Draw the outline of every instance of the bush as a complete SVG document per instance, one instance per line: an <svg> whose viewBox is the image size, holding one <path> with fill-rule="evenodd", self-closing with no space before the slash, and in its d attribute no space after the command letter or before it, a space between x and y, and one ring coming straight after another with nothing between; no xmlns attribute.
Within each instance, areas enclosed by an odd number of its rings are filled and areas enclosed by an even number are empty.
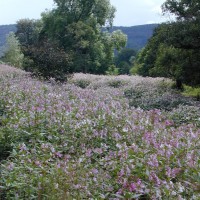
<svg viewBox="0 0 200 200"><path fill-rule="evenodd" d="M163 84L157 86L157 88L147 88L139 86L132 88L125 89L124 94L125 97L129 99L129 105L137 108L138 107L147 110L155 109L166 110L170 111L174 108L176 108L180 105L190 105L187 98L185 98L174 91L173 90L169 90L169 87L163 88Z"/></svg>
<svg viewBox="0 0 200 200"><path fill-rule="evenodd" d="M121 80L117 79L113 79L109 81L108 82L108 86L111 87L117 88L121 87L126 83Z"/></svg>
<svg viewBox="0 0 200 200"><path fill-rule="evenodd" d="M172 111L167 113L167 117L174 121L177 126L179 126L183 124L194 124L198 127L200 128L200 110L198 106L187 106L179 105L178 107L173 109Z"/></svg>
<svg viewBox="0 0 200 200"><path fill-rule="evenodd" d="M3 57L3 61L13 66L21 68L22 66L23 61L24 57L24 55L21 51L20 45L18 40L13 32L11 32L7 37L6 45L6 49L5 53Z"/></svg>
<svg viewBox="0 0 200 200"><path fill-rule="evenodd" d="M71 82L73 83L77 86L83 89L87 88L90 84L90 81L86 79L78 79Z"/></svg>
<svg viewBox="0 0 200 200"><path fill-rule="evenodd" d="M65 51L61 49L55 44L49 41L43 41L41 45L41 42L38 47L37 45L31 48L31 54L28 59L26 59L24 63L24 67L30 71L32 71L35 75L40 76L41 76L47 79L51 78L55 78L56 81L58 81L62 82L67 81L68 76L70 72L70 57Z"/></svg>
<svg viewBox="0 0 200 200"><path fill-rule="evenodd" d="M184 84L184 88L183 95L192 97L196 98L197 101L200 101L200 87L193 87L185 85Z"/></svg>

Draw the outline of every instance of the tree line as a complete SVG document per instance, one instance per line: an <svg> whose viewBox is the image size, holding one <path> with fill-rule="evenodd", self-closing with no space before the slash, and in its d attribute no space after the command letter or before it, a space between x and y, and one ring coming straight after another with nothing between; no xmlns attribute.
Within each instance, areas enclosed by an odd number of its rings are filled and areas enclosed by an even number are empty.
<svg viewBox="0 0 200 200"><path fill-rule="evenodd" d="M175 21L170 22L162 24L156 28L153 35L144 49L138 54L136 59L134 68L132 70L140 75L147 76L155 76L168 77L176 80L176 86L180 89L182 88L182 84L185 83L193 86L200 85L200 5L199 0L167 0L162 6L163 14L169 14L175 16Z"/></svg>
<svg viewBox="0 0 200 200"><path fill-rule="evenodd" d="M116 9L111 5L109 0L54 0L55 8L50 11L43 12L40 20L21 19L17 23L17 30L15 34L16 38L12 34L9 39L14 41L17 37L18 44L16 44L16 50L19 46L23 55L22 67L27 70L44 77L53 77L61 81L66 79L66 75L76 72L103 74L110 71L114 68L114 51L119 51L126 45L127 37L119 30L109 33L108 29L112 26ZM106 31L102 31L102 27L106 27Z"/></svg>
<svg viewBox="0 0 200 200"><path fill-rule="evenodd" d="M43 12L40 20L21 19L17 23L17 31L15 35L11 35L9 39L17 42L10 42L10 46L15 45L15 53L19 55L17 60L17 64L22 66L24 69L45 77L53 77L59 80L66 80L66 75L76 72L99 74L138 74L144 76L151 76L155 77L160 76L174 79L178 88L181 89L183 82L193 86L200 85L200 7L199 0L166 0L162 7L163 14L169 14L175 17L174 21L163 23L156 28L152 36L145 47L137 54L133 49L124 49L127 38L121 31L117 30L110 34L109 29L112 25L116 9L111 5L109 0L54 0L56 7L50 11ZM9 56L8 52L5 57L11 57L12 53ZM118 52L116 57L114 55Z"/></svg>

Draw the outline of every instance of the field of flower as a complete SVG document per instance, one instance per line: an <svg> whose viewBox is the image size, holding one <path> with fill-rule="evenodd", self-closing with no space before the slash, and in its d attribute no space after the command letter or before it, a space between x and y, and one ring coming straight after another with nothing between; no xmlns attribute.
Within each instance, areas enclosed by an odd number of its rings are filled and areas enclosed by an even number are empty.
<svg viewBox="0 0 200 200"><path fill-rule="evenodd" d="M4 65L0 65L0 193L0 199L41 200L60 200L85 199L98 200L103 199L118 200L122 199L145 200L200 200L200 113L199 104L190 98L181 96L178 92L172 89L173 84L171 80L160 78L144 78L137 76L101 76L76 74L65 84L58 84L53 79L48 82L40 81L31 77L24 72Z"/></svg>

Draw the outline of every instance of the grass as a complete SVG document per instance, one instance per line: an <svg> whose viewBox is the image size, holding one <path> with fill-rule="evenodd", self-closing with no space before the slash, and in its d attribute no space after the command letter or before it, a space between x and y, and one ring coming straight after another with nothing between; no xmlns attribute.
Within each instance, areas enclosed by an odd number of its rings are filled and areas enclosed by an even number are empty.
<svg viewBox="0 0 200 200"><path fill-rule="evenodd" d="M77 199L109 199L113 200L128 199L141 200L160 199L165 200L170 199L174 200L181 199L199 199L200 175L199 151L200 141L200 116L198 104L193 99L184 97L171 88L172 80L160 78L144 78L137 76L100 76L85 74L77 74L66 84L61 85L54 82L43 82L32 78L23 71L0 64L0 88L1 92L0 99L1 105L0 124L0 148L1 152L0 175L0 199L46 199L50 200Z"/></svg>
<svg viewBox="0 0 200 200"><path fill-rule="evenodd" d="M184 84L184 88L183 95L191 97L196 98L196 100L200 101L200 87L193 87L185 85Z"/></svg>

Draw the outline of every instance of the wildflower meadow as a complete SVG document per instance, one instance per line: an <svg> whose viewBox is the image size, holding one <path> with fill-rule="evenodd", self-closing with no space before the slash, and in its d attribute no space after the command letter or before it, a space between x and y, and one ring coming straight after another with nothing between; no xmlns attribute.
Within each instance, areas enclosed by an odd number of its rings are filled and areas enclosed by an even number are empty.
<svg viewBox="0 0 200 200"><path fill-rule="evenodd" d="M137 76L101 76L86 74L75 74L64 84L58 83L53 79L46 81L38 80L21 70L4 65L0 65L0 180L0 199L41 200L67 200L82 199L101 200L105 199L114 200L126 199L141 200L200 200L200 114L199 103L188 97L183 96L173 88L173 80L161 78L144 78Z"/></svg>

